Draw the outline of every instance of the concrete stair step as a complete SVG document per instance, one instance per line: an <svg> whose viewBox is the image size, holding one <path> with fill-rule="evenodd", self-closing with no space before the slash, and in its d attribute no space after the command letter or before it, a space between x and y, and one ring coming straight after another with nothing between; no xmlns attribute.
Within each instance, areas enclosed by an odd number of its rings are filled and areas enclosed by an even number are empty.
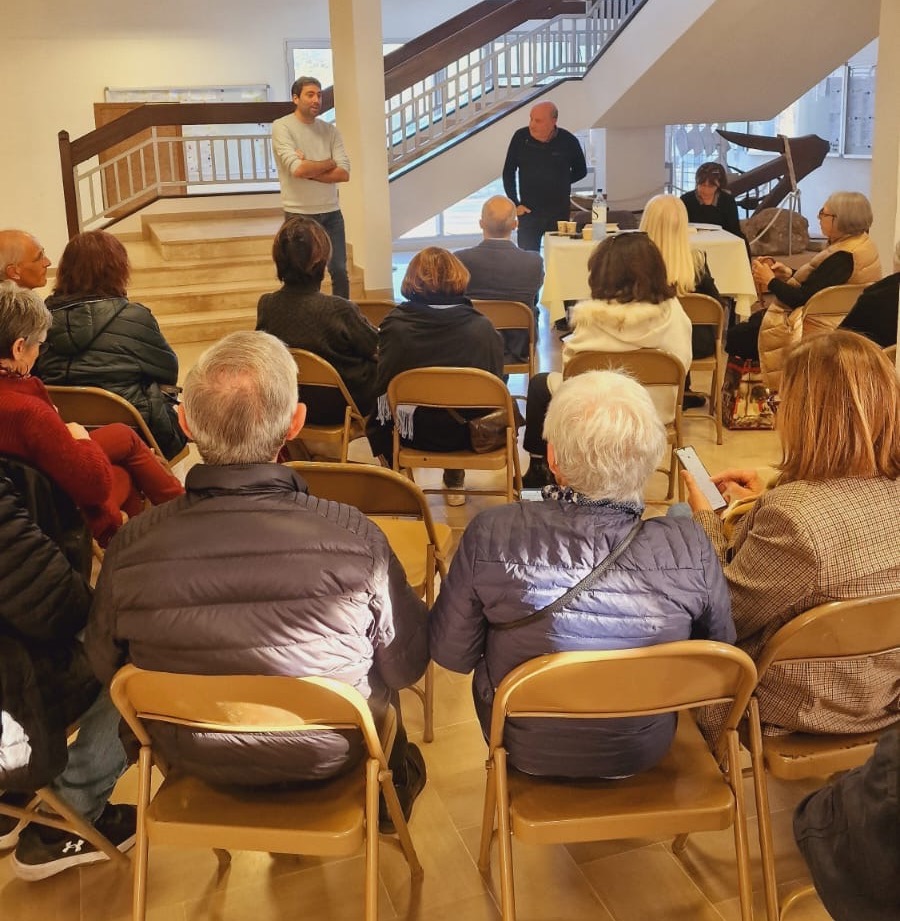
<svg viewBox="0 0 900 921"><path fill-rule="evenodd" d="M258 299L263 294L277 289L279 283L270 279L252 279L244 281L215 282L167 287L160 286L146 289L130 288L129 295L132 299L147 306L161 323L162 318L183 313L192 314L251 307L255 311Z"/></svg>
<svg viewBox="0 0 900 921"><path fill-rule="evenodd" d="M149 236L164 260L211 259L226 257L261 255L270 255L273 238L281 225L283 218L280 214L239 218L208 218L192 220L154 221L146 226Z"/></svg>
<svg viewBox="0 0 900 921"><path fill-rule="evenodd" d="M254 330L256 321L256 310L255 305L251 308L236 308L219 310L201 311L194 314L184 313L177 315L158 317L161 330L168 342L172 345L191 342L213 342L230 333L242 330Z"/></svg>

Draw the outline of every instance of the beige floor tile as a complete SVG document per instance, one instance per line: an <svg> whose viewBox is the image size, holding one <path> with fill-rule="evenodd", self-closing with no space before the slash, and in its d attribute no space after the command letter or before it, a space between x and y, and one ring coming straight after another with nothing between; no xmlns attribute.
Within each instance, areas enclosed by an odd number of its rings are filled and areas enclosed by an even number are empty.
<svg viewBox="0 0 900 921"><path fill-rule="evenodd" d="M721 921L719 915L663 845L653 846L603 858L581 866L581 870L617 921Z"/></svg>
<svg viewBox="0 0 900 921"><path fill-rule="evenodd" d="M45 921L50 918L60 921L79 921L81 905L79 870L71 870L40 882L25 882L13 877L8 856L4 856L0 864L0 918L11 921Z"/></svg>
<svg viewBox="0 0 900 921"><path fill-rule="evenodd" d="M604 841L567 844L566 848L578 865L585 864L595 860L660 843L668 843L671 839L667 837L657 838L632 838Z"/></svg>
<svg viewBox="0 0 900 921"><path fill-rule="evenodd" d="M443 727L436 731L434 741L429 744L419 744L425 759L429 778L451 775L472 768L483 767L488 752L478 722L473 717L467 721ZM411 732L411 738L421 741Z"/></svg>
<svg viewBox="0 0 900 921"><path fill-rule="evenodd" d="M253 882L243 885L228 884L224 889L206 894L184 905L185 921L200 921L204 919L223 921L284 921L300 917L336 921L356 921L363 916L365 873L364 858L360 856L291 874L267 877L265 873L260 873ZM379 917L384 921L390 921L396 917L384 887L379 885ZM388 848L382 847L382 856Z"/></svg>
<svg viewBox="0 0 900 921"><path fill-rule="evenodd" d="M832 917L825 909L818 897L814 894L810 894L792 908L785 921L832 921ZM739 902L736 898L714 905L725 921L742 921ZM753 905L754 918L762 921L766 918L764 894L760 891L755 891ZM779 898L783 898L792 887L792 883L779 887Z"/></svg>
<svg viewBox="0 0 900 921"><path fill-rule="evenodd" d="M513 863L517 919L521 921L565 921L572 919L590 918L599 921L613 921L614 917L603 904L565 848L561 846L526 845L513 840ZM490 877L488 883L496 901L500 902L498 850L495 840L492 848ZM460 831L473 859L477 860L481 831L480 825Z"/></svg>
<svg viewBox="0 0 900 921"><path fill-rule="evenodd" d="M452 774L440 774L431 780L435 790L446 808L454 825L458 828L470 827L480 824L482 820L486 773L483 767L471 768Z"/></svg>
<svg viewBox="0 0 900 921"><path fill-rule="evenodd" d="M428 785L416 804L410 824L410 831L424 870L424 878L419 885L411 886L406 862L398 850L383 850L382 875L395 910L400 917L431 918L430 911L481 895L484 891L483 883L474 862L453 825L449 814L433 786Z"/></svg>
<svg viewBox="0 0 900 921"><path fill-rule="evenodd" d="M444 906L421 909L411 905L406 914L399 916L403 921L413 921L419 919L430 921L500 921L500 911L489 893L485 891L478 895L464 899Z"/></svg>

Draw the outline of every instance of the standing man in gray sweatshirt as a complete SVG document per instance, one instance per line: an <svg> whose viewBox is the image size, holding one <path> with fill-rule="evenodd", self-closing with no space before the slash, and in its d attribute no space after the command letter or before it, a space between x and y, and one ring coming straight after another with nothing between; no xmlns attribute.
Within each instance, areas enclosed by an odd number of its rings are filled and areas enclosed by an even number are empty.
<svg viewBox="0 0 900 921"><path fill-rule="evenodd" d="M349 280L347 270L344 220L340 209L337 184L348 181L350 165L340 133L333 124L318 119L322 100L321 82L313 77L301 76L292 84L291 92L296 111L274 121L272 125L272 141L280 181L282 205L287 219L296 214L302 214L315 220L324 227L332 243L332 255L328 265L334 295L349 299Z"/></svg>

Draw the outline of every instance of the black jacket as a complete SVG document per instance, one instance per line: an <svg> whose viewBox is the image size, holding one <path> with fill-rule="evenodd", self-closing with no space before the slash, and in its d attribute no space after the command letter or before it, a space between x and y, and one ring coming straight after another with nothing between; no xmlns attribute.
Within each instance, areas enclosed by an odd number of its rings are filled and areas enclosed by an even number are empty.
<svg viewBox="0 0 900 921"><path fill-rule="evenodd" d="M508 149L502 175L506 195L518 205L522 204L538 215L564 219L569 219L571 185L587 175L587 167L581 145L575 135L560 127L549 141L541 142L532 137L527 126L514 132Z"/></svg>
<svg viewBox="0 0 900 921"><path fill-rule="evenodd" d="M91 705L99 690L77 635L85 626L90 600L90 588L59 547L39 527L12 480L0 474L0 706L4 715L0 738L0 788L30 790L47 783L65 766L66 728ZM49 489L49 482L38 473L34 473Z"/></svg>
<svg viewBox="0 0 900 921"><path fill-rule="evenodd" d="M851 310L840 324L839 328L855 331L870 338L883 348L897 344L898 312L898 292L900 292L900 272L896 272L866 287Z"/></svg>
<svg viewBox="0 0 900 921"><path fill-rule="evenodd" d="M117 393L138 409L167 458L173 458L185 446L186 438L179 426L173 403L160 391L160 385L175 385L178 377L178 359L163 336L150 310L123 297L95 299L51 296L46 303L53 316L53 322L34 372L46 385L95 386Z"/></svg>

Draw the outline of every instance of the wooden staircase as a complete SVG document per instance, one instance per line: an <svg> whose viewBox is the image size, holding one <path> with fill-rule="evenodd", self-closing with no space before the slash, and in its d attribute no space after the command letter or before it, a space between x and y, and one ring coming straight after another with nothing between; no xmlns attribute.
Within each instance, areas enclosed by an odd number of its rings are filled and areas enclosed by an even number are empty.
<svg viewBox="0 0 900 921"><path fill-rule="evenodd" d="M142 218L142 233L118 234L128 251L132 269L128 292L130 300L143 304L151 310L170 344L212 342L233 331L255 329L257 303L260 295L276 290L279 285L271 255L272 241L283 220L280 209L265 210L198 213L149 214ZM348 243L348 266L352 298L363 298L365 294L362 272L352 263L352 249ZM327 274L321 290L331 292L330 279Z"/></svg>

